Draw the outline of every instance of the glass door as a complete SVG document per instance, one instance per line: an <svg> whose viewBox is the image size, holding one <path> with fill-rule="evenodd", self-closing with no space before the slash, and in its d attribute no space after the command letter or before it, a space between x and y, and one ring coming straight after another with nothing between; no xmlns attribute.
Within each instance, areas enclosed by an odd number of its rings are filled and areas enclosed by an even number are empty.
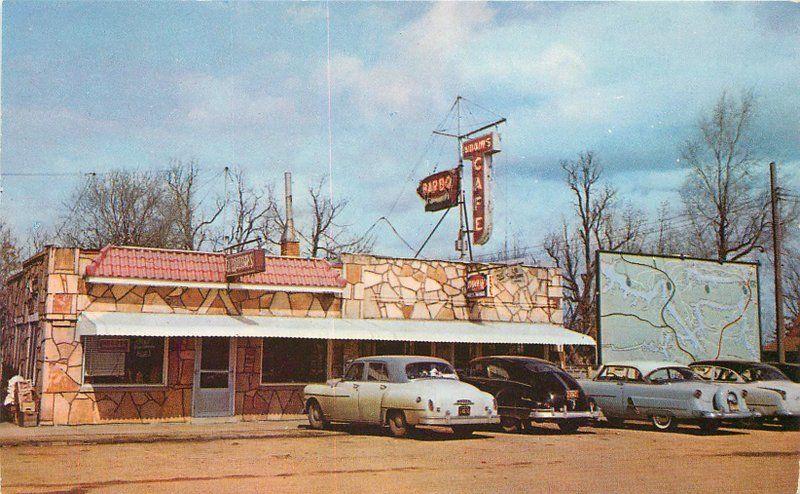
<svg viewBox="0 0 800 494"><path fill-rule="evenodd" d="M216 417L233 415L234 352L232 347L235 339L226 337L199 338L196 343L195 368L193 396L193 417Z"/></svg>

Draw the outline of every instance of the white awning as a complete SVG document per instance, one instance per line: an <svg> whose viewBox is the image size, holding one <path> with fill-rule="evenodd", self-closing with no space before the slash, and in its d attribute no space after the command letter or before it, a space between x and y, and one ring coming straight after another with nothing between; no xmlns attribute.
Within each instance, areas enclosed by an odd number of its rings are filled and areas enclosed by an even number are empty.
<svg viewBox="0 0 800 494"><path fill-rule="evenodd" d="M586 335L565 329L561 326L545 323L523 323L376 319L295 318L289 317L172 314L84 312L80 315L77 325L78 335L199 337L206 336L233 337L283 337L362 340L417 341L473 343L513 343L571 345L595 345L594 339Z"/></svg>

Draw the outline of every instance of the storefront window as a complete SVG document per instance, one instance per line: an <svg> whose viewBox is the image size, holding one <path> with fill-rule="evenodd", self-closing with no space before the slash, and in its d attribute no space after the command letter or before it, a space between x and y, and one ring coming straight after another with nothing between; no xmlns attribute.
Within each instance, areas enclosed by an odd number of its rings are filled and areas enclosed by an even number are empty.
<svg viewBox="0 0 800 494"><path fill-rule="evenodd" d="M326 381L327 340L323 339L288 338L264 338L262 350L262 383L291 383L322 382Z"/></svg>
<svg viewBox="0 0 800 494"><path fill-rule="evenodd" d="M84 337L83 341L84 349L84 383L88 384L131 385L159 385L164 383L164 362L166 338L162 337Z"/></svg>

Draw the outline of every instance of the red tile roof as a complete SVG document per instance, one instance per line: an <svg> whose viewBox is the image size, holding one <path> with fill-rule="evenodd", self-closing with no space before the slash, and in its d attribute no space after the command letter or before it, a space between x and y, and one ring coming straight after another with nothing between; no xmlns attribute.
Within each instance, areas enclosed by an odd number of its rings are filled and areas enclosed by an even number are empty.
<svg viewBox="0 0 800 494"><path fill-rule="evenodd" d="M226 283L225 264L225 254L221 253L120 246L107 246L101 250L98 256L86 269L86 276L110 278L132 278L163 281L221 283ZM264 272L242 276L235 282L250 284L320 288L342 288L346 283L341 277L339 272L327 260L284 257L271 257L267 256L265 260L266 268Z"/></svg>

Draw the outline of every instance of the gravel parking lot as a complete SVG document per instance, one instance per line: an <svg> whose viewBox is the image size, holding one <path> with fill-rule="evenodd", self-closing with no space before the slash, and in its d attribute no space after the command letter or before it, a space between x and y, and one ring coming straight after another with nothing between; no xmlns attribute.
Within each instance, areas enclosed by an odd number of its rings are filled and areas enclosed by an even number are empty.
<svg viewBox="0 0 800 494"><path fill-rule="evenodd" d="M482 431L469 439L455 439L446 431L426 431L411 439L393 439L374 429L346 429L350 434L227 440L57 446L22 446L1 448L3 493L32 492L215 492L350 492L486 492L647 492L797 493L800 456L800 433L766 429L753 430L725 429L712 436L700 436L696 428L685 427L674 433L657 433L643 425L625 429L587 428L576 434L564 435L549 426L518 435Z"/></svg>

